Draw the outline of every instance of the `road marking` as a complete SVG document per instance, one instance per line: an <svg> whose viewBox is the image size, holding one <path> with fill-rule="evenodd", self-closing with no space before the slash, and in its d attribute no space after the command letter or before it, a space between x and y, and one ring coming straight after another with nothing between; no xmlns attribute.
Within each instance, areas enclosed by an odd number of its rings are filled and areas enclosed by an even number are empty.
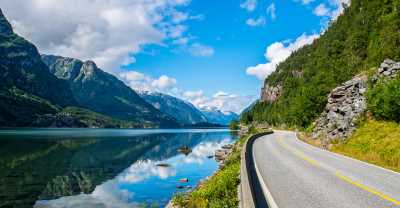
<svg viewBox="0 0 400 208"><path fill-rule="evenodd" d="M339 178L352 185L360 188L375 195L380 197L381 198L391 202L397 205L400 205L400 201L398 201L389 196L386 195L374 189L359 183L354 181L348 177L347 177L343 175L339 172L336 172L335 175Z"/></svg>
<svg viewBox="0 0 400 208"><path fill-rule="evenodd" d="M290 147L284 143L283 144L282 138L280 138L277 140L279 145L288 150L297 156L308 162L313 165L319 167L321 167L320 163L317 161L313 159L308 157L303 153L295 149Z"/></svg>
<svg viewBox="0 0 400 208"><path fill-rule="evenodd" d="M378 191L355 181L354 181L348 177L343 175L338 171L334 172L335 176L344 181L352 185L362 189L379 197L383 199L391 202L395 204L396 205L400 205L400 201L397 201L397 200ZM322 167L319 162L313 159L308 157L303 153L291 147L284 143L282 138L278 138L277 140L279 145L288 150L297 156L308 162L313 165L325 169L327 169Z"/></svg>
<svg viewBox="0 0 400 208"><path fill-rule="evenodd" d="M254 162L254 164L257 176L258 177L263 191L264 191L264 195L266 196L267 200L267 205L271 208L279 208L273 197L264 180L262 176L260 171L259 170L257 163L255 159L254 151L252 151L252 155Z"/></svg>

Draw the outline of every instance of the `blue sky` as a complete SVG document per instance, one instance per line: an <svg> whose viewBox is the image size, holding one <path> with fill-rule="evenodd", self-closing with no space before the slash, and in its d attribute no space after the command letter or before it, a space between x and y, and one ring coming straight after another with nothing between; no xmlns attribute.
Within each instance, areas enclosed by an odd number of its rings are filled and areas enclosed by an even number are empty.
<svg viewBox="0 0 400 208"><path fill-rule="evenodd" d="M211 107L238 112L259 96L263 78L272 72L278 63L284 60L292 51L312 42L318 36L329 20L336 18L341 9L341 2L348 4L348 0L194 0L134 0L130 1L116 0L111 3L105 0L100 0L94 3L89 0L56 1L46 0L37 1L33 0L24 1L25 6L21 8L21 0L0 0L4 11L18 33L35 43L43 53L49 53L83 59L93 59L101 68L118 76L134 89L139 90L161 91L190 101L199 107ZM36 30L44 31L38 34ZM53 18L49 19L50 14Z"/></svg>

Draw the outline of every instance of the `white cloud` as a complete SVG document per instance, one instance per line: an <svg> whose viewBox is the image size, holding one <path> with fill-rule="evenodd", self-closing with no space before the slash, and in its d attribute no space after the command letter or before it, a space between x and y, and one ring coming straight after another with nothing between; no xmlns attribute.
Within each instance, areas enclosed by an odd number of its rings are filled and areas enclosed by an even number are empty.
<svg viewBox="0 0 400 208"><path fill-rule="evenodd" d="M244 2L239 6L242 8L247 10L248 11L254 11L257 5L257 0L245 0L245 2Z"/></svg>
<svg viewBox="0 0 400 208"><path fill-rule="evenodd" d="M330 15L330 11L329 8L326 7L325 4L322 3L320 4L314 9L313 13L318 16L328 16Z"/></svg>
<svg viewBox="0 0 400 208"><path fill-rule="evenodd" d="M344 9L346 5L350 5L350 0L329 0L329 8L326 4L322 3L317 6L313 11L313 12L316 16L325 17L329 17L329 19L334 21L335 20L344 12Z"/></svg>
<svg viewBox="0 0 400 208"><path fill-rule="evenodd" d="M303 4L307 5L308 4L316 0L301 0Z"/></svg>
<svg viewBox="0 0 400 208"><path fill-rule="evenodd" d="M232 111L233 112L239 113L247 106L254 101L254 96L248 96L232 94L227 93L223 91L219 91L212 96L208 97L201 91L187 91L182 94L182 98L189 101L197 107L203 109L217 109L226 112Z"/></svg>
<svg viewBox="0 0 400 208"><path fill-rule="evenodd" d="M123 72L119 74L119 75L125 83L133 89L139 91L150 91L167 92L175 88L177 84L177 80L173 78L163 75L158 78L155 79L136 71L130 71L128 72Z"/></svg>
<svg viewBox="0 0 400 208"><path fill-rule="evenodd" d="M271 19L274 20L276 19L276 8L274 3L272 3L268 6L267 10L267 14L270 15Z"/></svg>
<svg viewBox="0 0 400 208"><path fill-rule="evenodd" d="M266 23L265 17L261 16L257 19L255 19L251 18L247 19L246 24L253 27L265 25Z"/></svg>
<svg viewBox="0 0 400 208"><path fill-rule="evenodd" d="M197 43L193 43L195 44L189 45L187 49L191 55L195 56L196 57L209 57L213 55L215 51L214 50L211 46L208 46L203 44Z"/></svg>
<svg viewBox="0 0 400 208"><path fill-rule="evenodd" d="M174 11L172 14L172 22L176 24L178 24L182 22L187 20L189 17L190 16L186 13L181 12L177 11Z"/></svg>
<svg viewBox="0 0 400 208"><path fill-rule="evenodd" d="M351 4L351 0L330 0L330 4L337 8L336 10L332 11L330 17L331 15L332 20L336 20L344 11L345 6L349 6Z"/></svg>
<svg viewBox="0 0 400 208"><path fill-rule="evenodd" d="M255 66L248 67L246 71L248 75L252 75L257 77L258 79L263 80L273 72L276 70L277 65L288 58L291 54L293 52L299 49L305 45L311 44L311 43L320 36L317 34L309 35L303 34L294 41L288 44L283 42L276 42L267 47L266 51L264 55L268 62L264 64L259 64Z"/></svg>
<svg viewBox="0 0 400 208"><path fill-rule="evenodd" d="M10 20L17 32L37 45L41 52L66 56L87 60L93 60L102 68L109 71L117 71L121 63L126 63L127 60L134 61L131 56L141 51L143 46L149 44L160 44L167 38L174 36L179 37L186 29L180 24L189 18L189 14L175 11L175 7L188 5L189 0L137 0L133 1L119 0L56 0L0 0L1 5L4 12ZM168 30L164 26L167 21L171 22ZM172 19L166 17L172 15ZM174 11L171 15L169 11ZM169 33L166 31L174 31Z"/></svg>

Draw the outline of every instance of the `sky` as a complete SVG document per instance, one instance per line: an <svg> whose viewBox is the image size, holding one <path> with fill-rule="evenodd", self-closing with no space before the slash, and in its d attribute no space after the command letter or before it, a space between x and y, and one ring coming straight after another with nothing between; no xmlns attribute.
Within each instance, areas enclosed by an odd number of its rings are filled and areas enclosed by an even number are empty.
<svg viewBox="0 0 400 208"><path fill-rule="evenodd" d="M264 79L276 69L277 64L283 61L294 51L307 44L311 44L343 10L343 4L350 4L349 0L0 0L0 6L17 33L34 43L41 53L58 55L86 60L93 60L103 70L113 74L137 91L156 91L172 95L191 102L199 108L212 108L239 113L250 104L259 98L260 90Z"/></svg>

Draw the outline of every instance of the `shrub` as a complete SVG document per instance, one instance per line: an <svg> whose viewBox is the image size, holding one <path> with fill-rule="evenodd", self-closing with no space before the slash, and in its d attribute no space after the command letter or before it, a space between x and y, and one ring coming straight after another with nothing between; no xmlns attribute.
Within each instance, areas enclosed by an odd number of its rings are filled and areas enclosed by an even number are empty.
<svg viewBox="0 0 400 208"><path fill-rule="evenodd" d="M375 85L372 89L367 92L367 98L368 110L372 113L374 117L378 119L394 121L399 122L400 120L400 78L399 78L386 82L382 81Z"/></svg>

